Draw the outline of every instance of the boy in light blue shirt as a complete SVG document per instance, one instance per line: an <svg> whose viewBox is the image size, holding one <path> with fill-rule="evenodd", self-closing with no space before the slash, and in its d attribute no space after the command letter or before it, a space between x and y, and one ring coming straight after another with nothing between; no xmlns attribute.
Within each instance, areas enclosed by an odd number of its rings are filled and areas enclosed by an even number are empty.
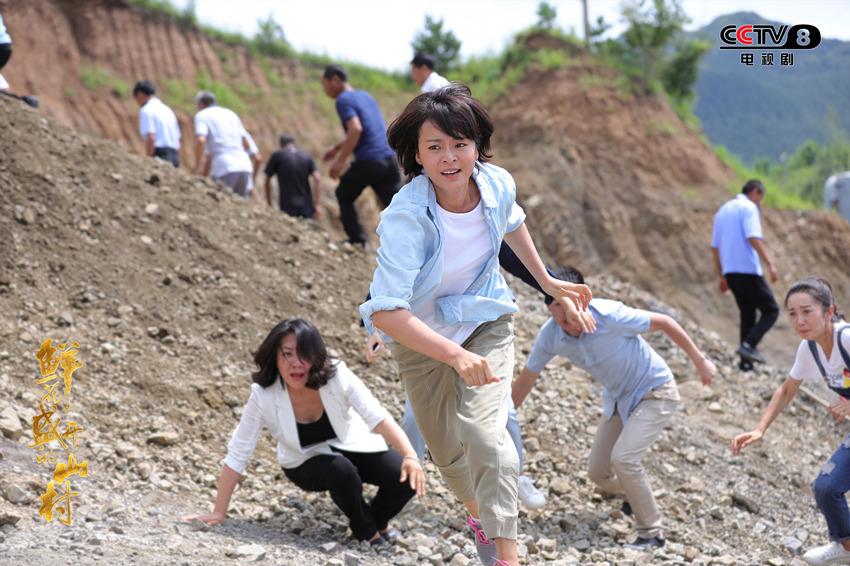
<svg viewBox="0 0 850 566"><path fill-rule="evenodd" d="M597 323L594 334L583 333L578 325L568 320L562 303L547 298L546 303L552 315L540 330L526 364L512 388L513 403L518 408L526 397L545 366L556 355L568 358L603 385L603 415L598 425L590 457L588 476L605 492L625 497L624 511L634 514L638 537L629 547L650 550L664 546L662 519L641 462L644 454L670 421L679 405L679 394L671 371L662 358L639 334L661 330L688 354L704 384L709 384L716 371L714 364L706 358L677 322L667 315L632 308L616 301L594 298L588 308ZM554 278L575 283L584 283L581 272L569 267L554 270Z"/></svg>

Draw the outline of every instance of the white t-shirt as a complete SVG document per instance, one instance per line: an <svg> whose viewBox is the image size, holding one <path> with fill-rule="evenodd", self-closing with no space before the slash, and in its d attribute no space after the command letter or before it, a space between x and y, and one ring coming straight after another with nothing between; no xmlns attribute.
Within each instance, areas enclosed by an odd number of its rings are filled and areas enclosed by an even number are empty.
<svg viewBox="0 0 850 566"><path fill-rule="evenodd" d="M421 87L421 92L424 93L431 92L449 84L449 81L433 70L424 82Z"/></svg>
<svg viewBox="0 0 850 566"><path fill-rule="evenodd" d="M0 90L8 90L9 88L9 84L4 77L0 73Z"/></svg>
<svg viewBox="0 0 850 566"><path fill-rule="evenodd" d="M252 172L251 160L243 145L242 139L248 135L241 121L233 111L217 106L212 106L199 111L195 116L194 122L195 136L206 136L206 150L212 158L211 173L212 178L219 178L229 173L242 172Z"/></svg>
<svg viewBox="0 0 850 566"><path fill-rule="evenodd" d="M181 134L178 122L174 112L157 97L151 97L145 105L141 107L139 120L140 134L144 138L153 132L154 136L154 147L159 148L169 147L179 151Z"/></svg>
<svg viewBox="0 0 850 566"><path fill-rule="evenodd" d="M840 388L850 388L850 369L846 368L840 352L837 341L838 329L849 325L844 322L835 325L833 340L834 344L829 360L827 360L824 352L820 345L816 346L820 360L826 372L826 377L829 386ZM790 372L790 377L799 380L821 381L823 378L806 340L802 340L799 345L794 364ZM845 330L842 336L842 343L847 351L850 352L850 330Z"/></svg>
<svg viewBox="0 0 850 566"><path fill-rule="evenodd" d="M484 215L483 205L480 200L478 204L472 211L464 213L449 212L438 205L437 215L444 248L444 262L443 275L440 285L426 303L426 307L419 318L440 335L458 344L462 344L481 323L474 322L445 325L436 302L439 297L463 294L481 272L493 250L489 228Z"/></svg>

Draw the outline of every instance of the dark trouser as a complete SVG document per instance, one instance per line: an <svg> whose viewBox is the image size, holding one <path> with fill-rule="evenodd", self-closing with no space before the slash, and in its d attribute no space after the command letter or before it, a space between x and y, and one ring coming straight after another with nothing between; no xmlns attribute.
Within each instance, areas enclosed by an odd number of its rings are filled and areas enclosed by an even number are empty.
<svg viewBox="0 0 850 566"><path fill-rule="evenodd" d="M386 528L390 519L396 516L415 494L408 482L400 483L402 456L394 450L374 453L356 453L333 449L336 454L314 456L295 469L284 469L285 475L300 488L307 491L329 491L332 499L348 518L355 538L359 540L369 540L378 531ZM368 504L363 497L363 482L379 486L378 492Z"/></svg>
<svg viewBox="0 0 850 566"><path fill-rule="evenodd" d="M12 43L4 43L0 45L0 71L6 64L11 57L12 49Z"/></svg>
<svg viewBox="0 0 850 566"><path fill-rule="evenodd" d="M179 153L176 149L168 147L157 147L154 151L154 157L159 158L172 163L175 168L179 168L180 163L179 158Z"/></svg>
<svg viewBox="0 0 850 566"><path fill-rule="evenodd" d="M761 276L752 274L729 273L724 276L736 300L740 313L740 340L756 348L763 337L776 321L779 314L779 309L772 292L765 279ZM756 321L756 310L762 314Z"/></svg>
<svg viewBox="0 0 850 566"><path fill-rule="evenodd" d="M845 495L850 489L850 435L848 435L823 467L812 486L817 505L826 520L829 536L832 541L840 542L850 539L850 513Z"/></svg>
<svg viewBox="0 0 850 566"><path fill-rule="evenodd" d="M350 242L362 244L366 242L366 236L359 221L354 202L367 186L371 186L385 207L389 205L393 197L398 190L400 182L400 175L394 158L388 158L384 160L374 160L354 161L341 178L336 193L340 208L341 221Z"/></svg>

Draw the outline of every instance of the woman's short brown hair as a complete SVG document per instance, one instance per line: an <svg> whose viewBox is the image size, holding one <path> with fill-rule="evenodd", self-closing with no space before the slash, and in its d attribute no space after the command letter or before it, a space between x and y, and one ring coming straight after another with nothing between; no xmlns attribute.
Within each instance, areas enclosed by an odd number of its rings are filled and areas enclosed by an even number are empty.
<svg viewBox="0 0 850 566"><path fill-rule="evenodd" d="M405 174L412 178L422 172L422 166L416 161L420 130L423 123L429 120L444 133L456 139L469 139L474 141L479 155L479 162L485 162L492 157L490 150L490 139L494 130L492 118L481 102L472 97L470 89L465 85L453 82L435 91L421 94L410 102L399 117L394 120L388 130L388 143L396 153L397 158Z"/></svg>
<svg viewBox="0 0 850 566"><path fill-rule="evenodd" d="M292 318L281 321L272 329L254 354L254 360L258 368L252 375L253 381L265 388L270 386L281 377L278 371L276 362L278 350L282 347L283 340L287 335L294 334L296 341L296 353L302 359L310 362L311 366L305 387L316 390L323 386L336 375L336 370L328 353L323 339L316 327L306 320L297 318Z"/></svg>

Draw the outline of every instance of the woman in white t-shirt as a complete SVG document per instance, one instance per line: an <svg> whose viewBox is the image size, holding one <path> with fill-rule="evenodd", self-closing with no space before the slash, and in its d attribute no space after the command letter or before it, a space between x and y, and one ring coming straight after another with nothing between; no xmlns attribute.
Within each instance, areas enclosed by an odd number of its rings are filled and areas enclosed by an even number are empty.
<svg viewBox="0 0 850 566"><path fill-rule="evenodd" d="M837 313L830 284L822 278L806 278L795 283L787 293L785 303L792 326L802 339L789 377L775 392L756 429L736 436L732 443L733 453L737 455L743 448L760 440L772 422L794 397L804 380L822 380L840 397L828 410L838 422L850 418L850 333L849 326ZM844 494L850 490L850 435L847 435L813 482L813 491L819 509L824 516L828 527L830 543L810 550L802 558L811 565L850 564L850 513Z"/></svg>

